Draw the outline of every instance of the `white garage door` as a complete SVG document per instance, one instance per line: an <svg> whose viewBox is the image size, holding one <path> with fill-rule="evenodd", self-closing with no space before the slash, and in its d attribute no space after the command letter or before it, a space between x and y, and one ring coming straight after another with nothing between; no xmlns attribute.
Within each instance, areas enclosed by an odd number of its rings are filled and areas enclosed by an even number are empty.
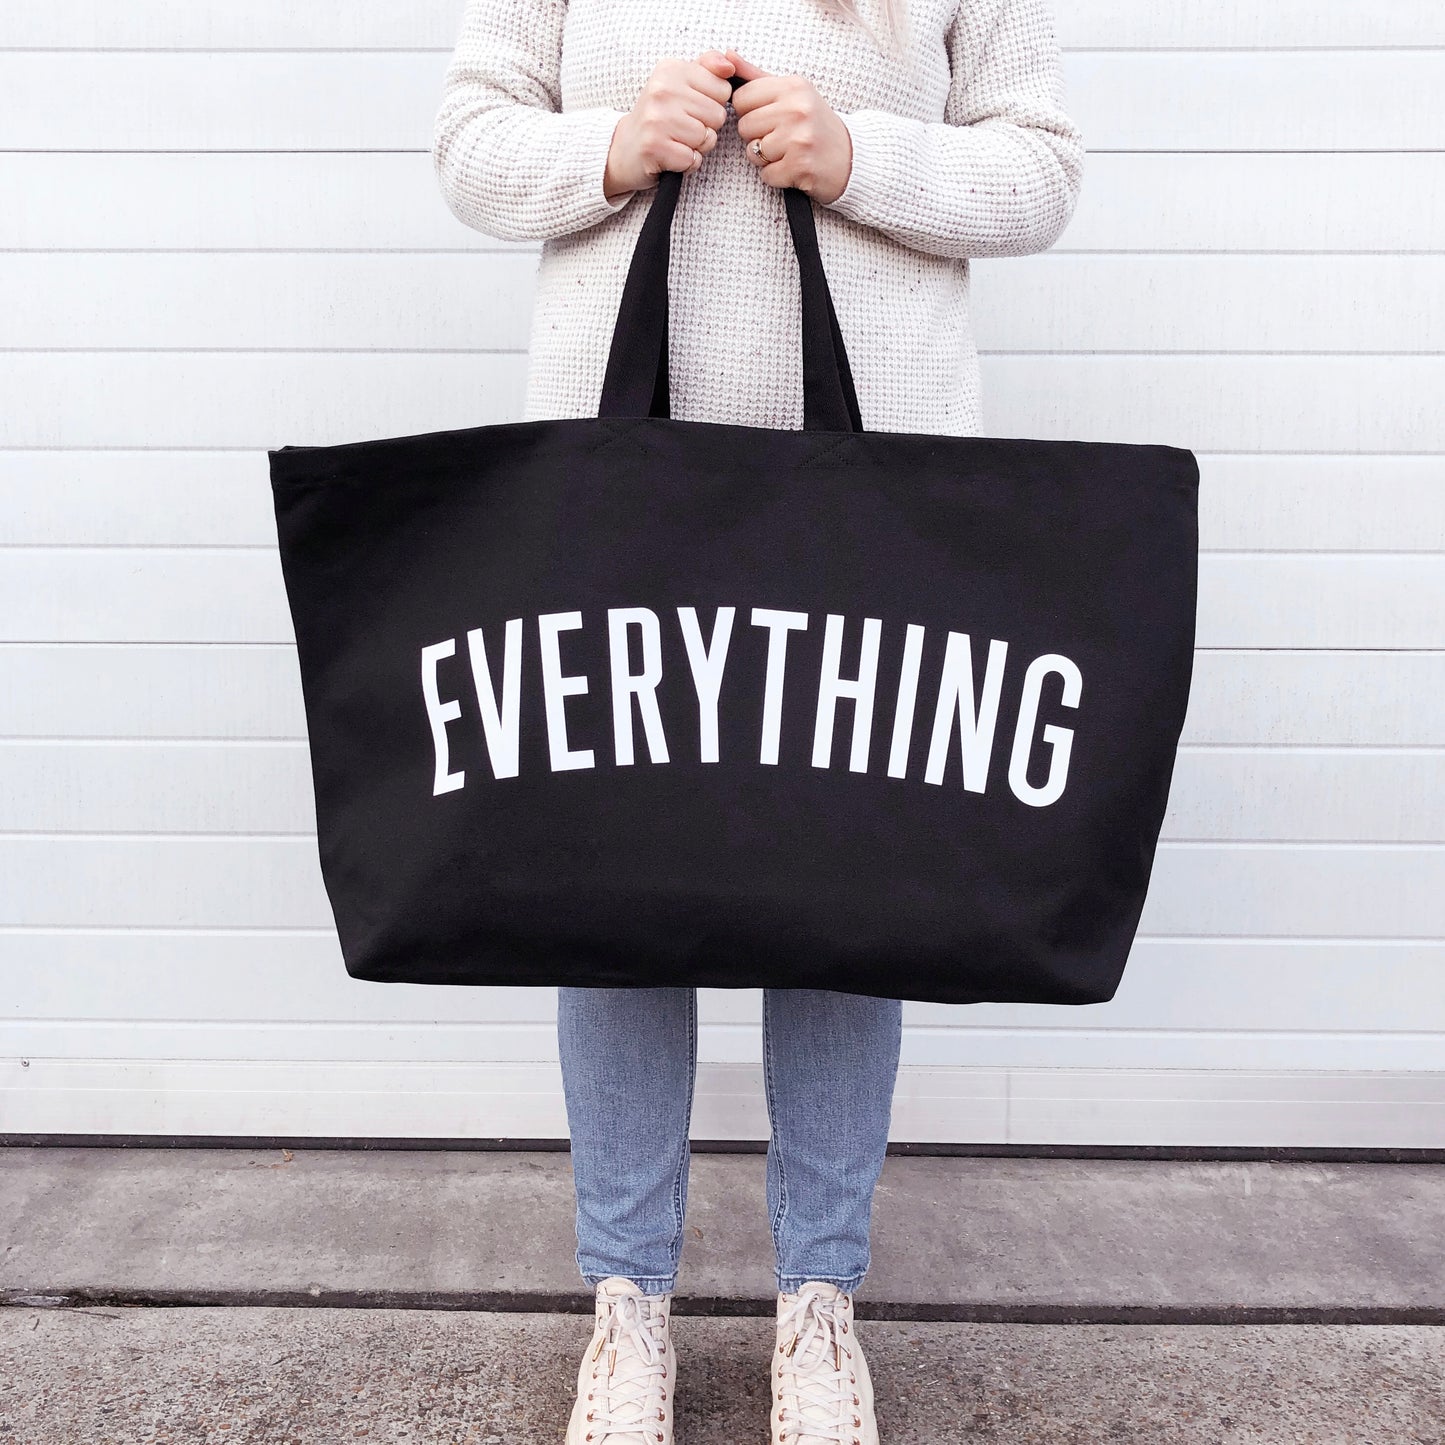
<svg viewBox="0 0 1445 1445"><path fill-rule="evenodd" d="M551 990L440 989L358 983L344 976L317 867L299 687L275 548L265 448L501 422L519 416L535 250L469 233L445 209L430 166L430 127L462 0L379 7L341 3L19 0L0 19L0 475L4 475L0 596L0 1132L552 1138L564 1135ZM1090 148L1082 203L1052 253L974 267L988 428L993 434L1175 442L1200 455L1203 556L1195 695L1142 934L1116 1000L1087 1008L909 1006L895 1139L1104 1144L1445 1146L1445 1127L1445 23L1437 1L1155 4L1150 0L1057 0L1069 103ZM705 991L697 1138L765 1138L756 992Z"/></svg>

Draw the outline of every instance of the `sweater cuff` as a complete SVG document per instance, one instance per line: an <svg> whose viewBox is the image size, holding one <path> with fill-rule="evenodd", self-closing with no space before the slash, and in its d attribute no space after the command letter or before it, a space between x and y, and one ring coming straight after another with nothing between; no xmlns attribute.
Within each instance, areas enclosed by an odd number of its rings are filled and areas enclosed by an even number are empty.
<svg viewBox="0 0 1445 1445"><path fill-rule="evenodd" d="M852 166L844 191L827 206L860 223L875 226L897 224L900 215L905 209L900 192L909 188L906 173L908 157L900 135L902 117L881 109L861 109L840 115L852 139Z"/></svg>
<svg viewBox="0 0 1445 1445"><path fill-rule="evenodd" d="M596 106L561 112L575 128L574 140L567 153L577 168L575 175L582 198L582 213L578 218L581 226L594 223L620 211L637 192L631 189L610 200L605 194L604 185L606 163L616 126L627 112L612 107Z"/></svg>

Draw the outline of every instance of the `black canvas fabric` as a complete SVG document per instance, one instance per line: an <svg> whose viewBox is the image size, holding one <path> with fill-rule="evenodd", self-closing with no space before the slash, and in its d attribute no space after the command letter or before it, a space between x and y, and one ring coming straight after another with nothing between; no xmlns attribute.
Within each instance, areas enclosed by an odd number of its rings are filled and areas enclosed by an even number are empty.
<svg viewBox="0 0 1445 1445"><path fill-rule="evenodd" d="M804 428L779 430L671 418L666 355L669 230L683 175L661 176L624 287L598 416L510 423L328 446L285 446L268 453L283 571L296 637L314 780L320 862L348 972L361 979L450 984L807 987L930 1001L1104 1002L1117 990L1144 902L1189 692L1195 620L1198 463L1188 449L1158 445L865 432L805 192L783 193L803 285Z"/></svg>

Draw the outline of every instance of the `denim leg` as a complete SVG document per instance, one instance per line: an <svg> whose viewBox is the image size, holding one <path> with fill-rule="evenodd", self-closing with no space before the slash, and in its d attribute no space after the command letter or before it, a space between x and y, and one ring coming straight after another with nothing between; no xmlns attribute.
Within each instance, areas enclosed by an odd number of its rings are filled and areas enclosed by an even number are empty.
<svg viewBox="0 0 1445 1445"><path fill-rule="evenodd" d="M558 988L558 1040L576 1195L576 1264L590 1287L613 1274L633 1280L646 1294L672 1291L682 1246L690 1154L688 1137L697 1059L697 990L687 987L622 988L562 986Z"/></svg>
<svg viewBox="0 0 1445 1445"><path fill-rule="evenodd" d="M885 1155L901 1042L902 1001L825 990L765 989L764 994L764 1075L771 1130L767 1156L766 1196L775 1249L778 1290L793 1293L807 1280L831 1281L847 1292L857 1288L869 1266L872 1198Z"/></svg>

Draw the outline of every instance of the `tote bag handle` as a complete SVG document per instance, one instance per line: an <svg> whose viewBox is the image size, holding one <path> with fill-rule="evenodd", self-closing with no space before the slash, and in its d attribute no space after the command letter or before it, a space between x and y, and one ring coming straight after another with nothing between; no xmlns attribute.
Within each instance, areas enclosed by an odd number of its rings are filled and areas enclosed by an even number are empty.
<svg viewBox="0 0 1445 1445"><path fill-rule="evenodd" d="M620 302L599 403L598 417L670 417L670 384L667 348L670 245L671 228L684 172L667 171L660 174L655 195L636 242ZM799 188L786 187L783 194L801 282L804 401L804 430L863 431L852 375L821 260L810 196Z"/></svg>

